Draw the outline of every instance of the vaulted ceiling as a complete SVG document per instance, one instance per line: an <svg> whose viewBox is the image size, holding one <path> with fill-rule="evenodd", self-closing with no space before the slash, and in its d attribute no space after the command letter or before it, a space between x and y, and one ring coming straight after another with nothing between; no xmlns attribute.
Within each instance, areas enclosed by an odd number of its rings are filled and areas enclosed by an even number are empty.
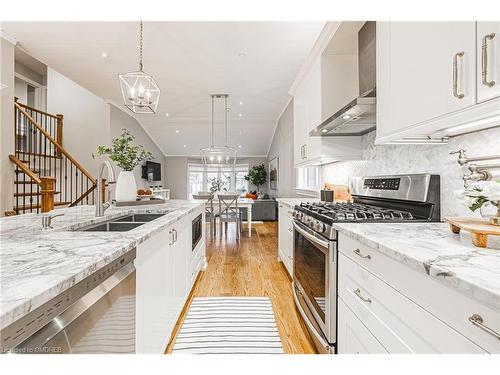
<svg viewBox="0 0 500 375"><path fill-rule="evenodd" d="M240 146L239 153L246 156L263 155L267 153L277 119L290 98L288 91L300 67L309 53L324 24L320 22L144 22L144 70L154 76L162 91L157 113L153 115L135 115L167 155L199 155L199 149L210 144L211 93L229 93L229 145ZM4 22L2 26L3 31L17 40L28 53L103 98L121 104L121 95L117 74L138 69L138 22ZM216 144L223 144L222 111L218 110L217 115Z"/></svg>

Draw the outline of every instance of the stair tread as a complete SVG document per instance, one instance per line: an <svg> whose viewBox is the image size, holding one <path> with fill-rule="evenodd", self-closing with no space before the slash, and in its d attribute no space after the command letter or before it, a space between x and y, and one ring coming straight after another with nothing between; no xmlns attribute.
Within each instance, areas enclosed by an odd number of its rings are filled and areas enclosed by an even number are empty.
<svg viewBox="0 0 500 375"><path fill-rule="evenodd" d="M14 197L32 196L40 196L41 194L41 192L29 192L27 193L14 193ZM59 194L62 192L58 191L55 191L54 194Z"/></svg>
<svg viewBox="0 0 500 375"><path fill-rule="evenodd" d="M28 155L41 157L54 158L60 159L61 157L54 155L49 154L37 153L22 151L15 151L16 154L24 155Z"/></svg>
<svg viewBox="0 0 500 375"><path fill-rule="evenodd" d="M39 204L35 204L37 205L26 205L16 206L15 205L14 210L24 210L32 208L32 209L41 208L41 205ZM56 202L55 201L54 206L58 206L69 205L72 203L70 202Z"/></svg>
<svg viewBox="0 0 500 375"><path fill-rule="evenodd" d="M16 181L13 183L18 184L34 184L36 185L37 183L33 181L29 180L31 181Z"/></svg>

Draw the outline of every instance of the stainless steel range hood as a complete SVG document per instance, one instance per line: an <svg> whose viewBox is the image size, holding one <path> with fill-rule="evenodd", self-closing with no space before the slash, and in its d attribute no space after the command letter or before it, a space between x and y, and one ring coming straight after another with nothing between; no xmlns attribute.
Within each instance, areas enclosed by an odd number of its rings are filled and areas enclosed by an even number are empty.
<svg viewBox="0 0 500 375"><path fill-rule="evenodd" d="M363 25L358 34L358 55L359 77L359 91L360 95L324 121L309 133L310 136L361 136L375 129L376 125L376 23L373 21L368 21Z"/></svg>

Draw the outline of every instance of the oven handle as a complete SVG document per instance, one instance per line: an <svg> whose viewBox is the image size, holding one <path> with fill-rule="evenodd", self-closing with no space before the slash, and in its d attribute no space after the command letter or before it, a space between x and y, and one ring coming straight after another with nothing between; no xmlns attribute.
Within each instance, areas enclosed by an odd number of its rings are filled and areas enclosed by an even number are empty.
<svg viewBox="0 0 500 375"><path fill-rule="evenodd" d="M309 240L327 249L329 249L329 243L318 238L310 234L303 229L294 221L293 222L294 229L298 231L298 232Z"/></svg>
<svg viewBox="0 0 500 375"><path fill-rule="evenodd" d="M310 332L313 334L320 344L326 351L330 351L330 346L328 342L326 342L322 336L316 329L313 324L309 321L309 319L303 309L297 296L296 288L292 285L292 289L295 302L301 316L308 327Z"/></svg>

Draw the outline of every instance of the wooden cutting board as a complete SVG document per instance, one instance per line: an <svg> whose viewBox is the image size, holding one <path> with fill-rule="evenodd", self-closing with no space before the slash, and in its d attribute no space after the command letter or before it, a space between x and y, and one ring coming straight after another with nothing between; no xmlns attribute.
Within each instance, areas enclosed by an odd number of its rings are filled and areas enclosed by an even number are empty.
<svg viewBox="0 0 500 375"><path fill-rule="evenodd" d="M352 197L349 192L348 186L342 185L338 185L327 183L324 184L324 189L327 190L333 190L334 192L334 201L338 201L347 202L352 200Z"/></svg>
<svg viewBox="0 0 500 375"><path fill-rule="evenodd" d="M500 235L500 226L490 224L489 222L481 219L469 218L453 217L449 217L444 220L449 223L451 228L452 232L458 234L462 229L470 233L472 237L472 241L473 245L483 248L487 247L488 239L488 235Z"/></svg>

